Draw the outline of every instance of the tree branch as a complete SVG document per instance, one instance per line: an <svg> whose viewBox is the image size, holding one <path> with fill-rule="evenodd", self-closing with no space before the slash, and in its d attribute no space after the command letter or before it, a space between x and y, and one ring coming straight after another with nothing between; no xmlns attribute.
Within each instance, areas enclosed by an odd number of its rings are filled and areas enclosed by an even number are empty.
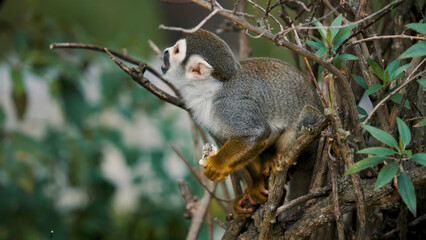
<svg viewBox="0 0 426 240"><path fill-rule="evenodd" d="M351 42L351 45L360 44L360 43L369 41L385 39L402 39L419 40L424 41L426 38L424 37L410 36L402 34L403 35L390 35L376 36L359 40Z"/></svg>
<svg viewBox="0 0 426 240"><path fill-rule="evenodd" d="M262 227L261 231L259 235L259 239L270 239L270 233L273 223L275 223L277 214L277 208L281 201L283 194L284 190L283 186L284 186L287 178L287 174L290 167L296 164L297 158L302 152L320 133L327 125L329 119L325 116L322 116L314 125L309 128L313 131L305 130L291 145L292 147L281 157L280 161L279 166L275 175L271 175L269 181L269 193L267 202L263 205L264 211L264 215L262 223Z"/></svg>
<svg viewBox="0 0 426 240"><path fill-rule="evenodd" d="M335 219L333 208L332 195L319 201L306 209L304 215L295 224L291 225L285 233L285 239L289 239L294 240L307 238L316 230ZM394 203L390 203L389 197L392 195L395 190L389 183L376 191L374 189L376 179L362 179L360 183L366 196L365 204L370 207L392 207L399 206ZM339 195L341 205L340 208L342 214L345 214L355 209L356 209L356 197L354 191L350 186L351 184L347 177L346 180L339 184L339 189L344 189ZM411 169L413 170L407 173L407 174L412 181L414 186L420 186L426 183L426 166L421 166Z"/></svg>
<svg viewBox="0 0 426 240"><path fill-rule="evenodd" d="M74 43L53 43L50 45L50 49L59 48L66 48L85 49L98 51L107 53L112 60L123 70L137 83L152 93L160 99L185 110L186 110L184 103L180 98L180 93L173 85L163 78L161 74L156 71L155 69L143 62L139 61L124 54L102 47L88 44ZM158 78L164 82L175 92L178 97L175 97L165 92L154 85L153 85L151 81L144 77L144 72L147 70L153 74ZM126 61L139 66L139 69L133 68L131 69L124 64L116 58L114 56L122 59Z"/></svg>

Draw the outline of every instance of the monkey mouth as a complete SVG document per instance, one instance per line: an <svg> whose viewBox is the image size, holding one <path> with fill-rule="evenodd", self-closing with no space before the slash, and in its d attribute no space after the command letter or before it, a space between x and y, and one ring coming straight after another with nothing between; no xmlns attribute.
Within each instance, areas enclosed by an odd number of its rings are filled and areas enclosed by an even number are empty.
<svg viewBox="0 0 426 240"><path fill-rule="evenodd" d="M163 73L163 74L167 74L165 73L169 70L170 66L169 52L166 50L163 55L163 66L162 64L161 69Z"/></svg>
<svg viewBox="0 0 426 240"><path fill-rule="evenodd" d="M169 69L170 66L166 64L164 64L161 66L161 70L163 74L166 74Z"/></svg>

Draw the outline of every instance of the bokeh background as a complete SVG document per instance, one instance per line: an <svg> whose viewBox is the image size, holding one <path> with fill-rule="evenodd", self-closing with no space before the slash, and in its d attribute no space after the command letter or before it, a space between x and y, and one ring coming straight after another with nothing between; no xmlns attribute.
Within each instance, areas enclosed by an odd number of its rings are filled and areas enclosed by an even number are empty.
<svg viewBox="0 0 426 240"><path fill-rule="evenodd" d="M159 69L159 61L147 42L150 38L161 48L173 45L180 33L158 30L160 24L184 27L193 27L209 12L191 4L170 5L158 0L106 0L98 1L76 0L0 0L0 239L49 239L50 231L54 231L53 239L184 239L190 222L183 217L186 208L178 190L177 180L182 179L188 183L193 194L201 197L202 189L167 144L172 143L195 165L194 145L191 136L189 119L186 113L175 107L162 102L135 83L108 58L106 54L85 50L49 49L49 44L56 42L75 42L95 44L117 50L126 49L132 57L142 60ZM271 56L292 61L284 48L274 49L272 44L265 40L250 40L254 56ZM236 33L222 33L222 37L236 50L238 42ZM215 16L205 27L211 30L217 29L224 19ZM224 212L213 204L213 215L223 218ZM199 239L208 239L205 226ZM222 1L224 5L233 5L232 1ZM216 226L217 238L220 234L220 229Z"/></svg>

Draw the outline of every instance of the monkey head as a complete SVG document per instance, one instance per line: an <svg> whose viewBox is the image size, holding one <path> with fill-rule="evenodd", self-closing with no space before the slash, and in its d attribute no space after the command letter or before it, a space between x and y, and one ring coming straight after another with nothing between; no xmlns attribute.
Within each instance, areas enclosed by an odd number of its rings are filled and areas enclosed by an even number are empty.
<svg viewBox="0 0 426 240"><path fill-rule="evenodd" d="M175 80L179 79L194 80L207 78L211 76L216 79L222 81L226 81L234 75L238 66L238 64L232 52L227 44L217 36L205 30L199 30L193 33L184 33L181 39L177 41L175 45L165 49L162 59L163 63L161 69L166 78Z"/></svg>

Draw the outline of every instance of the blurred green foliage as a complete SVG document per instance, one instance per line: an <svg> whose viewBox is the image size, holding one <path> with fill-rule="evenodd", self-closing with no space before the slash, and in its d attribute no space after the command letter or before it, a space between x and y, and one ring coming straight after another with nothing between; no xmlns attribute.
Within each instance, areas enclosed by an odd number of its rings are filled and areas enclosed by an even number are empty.
<svg viewBox="0 0 426 240"><path fill-rule="evenodd" d="M127 48L132 55L147 60L154 56L146 41L151 38L160 46L164 45L162 32L157 29L162 19L158 0L97 1L8 0L0 2L0 68L11 77L0 80L0 88L8 84L11 90L0 98L0 239L49 239L50 231L54 229L54 239L183 239L190 223L183 220L184 205L179 196L176 179L168 174L164 168L168 142L190 141L189 132L176 127L178 109L169 110L170 114L165 114L165 104L137 85L103 54L84 50L49 50L49 44L53 42L78 42L95 44L115 49ZM111 146L118 149L131 173L132 186L138 189L155 189L138 194L135 208L130 211L121 211L113 205L119 186L106 176L102 169L105 159L105 146ZM121 127L108 125L101 121L101 115L106 112L113 112L123 120L119 124L133 124L141 115L148 120L150 126L155 126L165 140L160 145L153 148L129 145L124 138ZM60 123L44 123L42 127L33 119L28 119L28 112L31 107L38 107L37 98L30 97L33 91L28 85L30 77L36 79L48 89L48 93L60 110ZM88 98L85 84L96 81L90 74L94 69L100 73L98 84L100 97L94 101ZM72 196L64 193L71 190L83 196L83 200L72 206L61 202L72 201ZM44 128L41 135L28 134L22 127L24 122L34 128ZM192 190L200 192L200 187L186 174L184 180L190 184ZM191 150L180 146L186 156L193 156ZM13 111L6 111L6 105L9 101ZM149 169L137 170L148 165ZM1 88L1 93L9 91Z"/></svg>

